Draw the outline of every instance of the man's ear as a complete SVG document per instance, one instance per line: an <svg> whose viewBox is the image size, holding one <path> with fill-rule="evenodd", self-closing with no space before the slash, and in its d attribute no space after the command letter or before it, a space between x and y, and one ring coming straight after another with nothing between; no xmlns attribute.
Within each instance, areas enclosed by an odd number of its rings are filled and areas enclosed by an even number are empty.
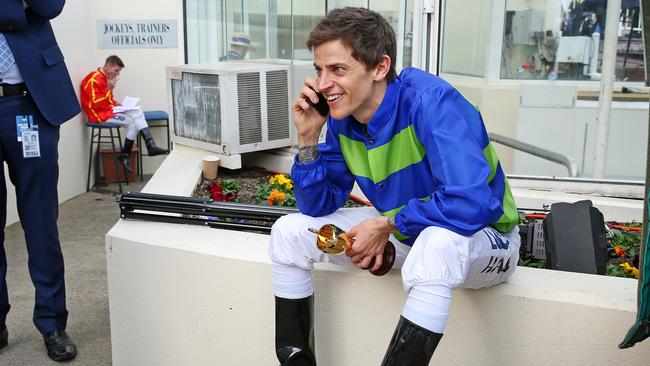
<svg viewBox="0 0 650 366"><path fill-rule="evenodd" d="M374 69L375 75L373 79L375 80L373 81L380 81L384 79L389 72L391 67L391 60L389 56L387 55L383 55Z"/></svg>

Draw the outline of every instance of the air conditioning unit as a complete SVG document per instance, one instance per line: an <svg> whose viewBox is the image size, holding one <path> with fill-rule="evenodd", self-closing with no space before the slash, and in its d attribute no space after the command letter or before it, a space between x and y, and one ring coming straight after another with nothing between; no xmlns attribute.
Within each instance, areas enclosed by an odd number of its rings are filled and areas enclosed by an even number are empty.
<svg viewBox="0 0 650 366"><path fill-rule="evenodd" d="M168 92L172 113L173 139L176 143L212 151L227 156L237 156L231 164L234 169L242 166L239 154L276 148L290 146L292 130L290 108L290 65L237 62L222 62L216 64L167 66ZM228 159L222 159L222 165L229 167Z"/></svg>

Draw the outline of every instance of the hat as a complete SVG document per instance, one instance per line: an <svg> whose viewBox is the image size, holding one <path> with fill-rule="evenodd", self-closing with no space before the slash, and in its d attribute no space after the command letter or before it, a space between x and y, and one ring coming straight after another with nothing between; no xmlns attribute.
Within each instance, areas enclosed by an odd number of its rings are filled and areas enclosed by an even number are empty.
<svg viewBox="0 0 650 366"><path fill-rule="evenodd" d="M239 32L235 32L232 36L230 42L231 45L235 45L253 48L257 48L257 43L253 42L251 42L250 37L248 34Z"/></svg>

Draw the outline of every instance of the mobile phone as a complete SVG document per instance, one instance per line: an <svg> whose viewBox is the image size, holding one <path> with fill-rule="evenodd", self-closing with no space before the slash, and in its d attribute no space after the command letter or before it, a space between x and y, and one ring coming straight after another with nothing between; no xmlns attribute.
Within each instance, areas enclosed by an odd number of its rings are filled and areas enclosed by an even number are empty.
<svg viewBox="0 0 650 366"><path fill-rule="evenodd" d="M309 98L305 98L308 104L315 109L320 115L324 117L328 115L329 113L329 107L327 103L326 98L321 93L317 93L318 97L319 98L318 103L314 104Z"/></svg>

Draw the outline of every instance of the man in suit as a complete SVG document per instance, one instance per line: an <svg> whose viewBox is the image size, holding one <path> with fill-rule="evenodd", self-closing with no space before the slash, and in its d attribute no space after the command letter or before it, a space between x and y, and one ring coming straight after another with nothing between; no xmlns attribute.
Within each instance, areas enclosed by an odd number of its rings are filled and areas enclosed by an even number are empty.
<svg viewBox="0 0 650 366"><path fill-rule="evenodd" d="M20 220L24 231L29 257L29 271L36 291L33 321L38 330L42 333L49 357L57 362L74 358L77 353L76 347L65 331L68 313L66 308L63 255L60 246L57 224L58 212L58 195L57 191L59 126L79 113L80 109L61 51L58 46L49 21L60 14L64 6L65 0L0 0L0 90L0 164L5 161L9 170L9 177L15 188ZM6 280L7 263L4 248L4 229L0 233L0 349L8 345L6 319L10 308ZM6 221L6 179L3 174L0 178L0 225L4 228Z"/></svg>

